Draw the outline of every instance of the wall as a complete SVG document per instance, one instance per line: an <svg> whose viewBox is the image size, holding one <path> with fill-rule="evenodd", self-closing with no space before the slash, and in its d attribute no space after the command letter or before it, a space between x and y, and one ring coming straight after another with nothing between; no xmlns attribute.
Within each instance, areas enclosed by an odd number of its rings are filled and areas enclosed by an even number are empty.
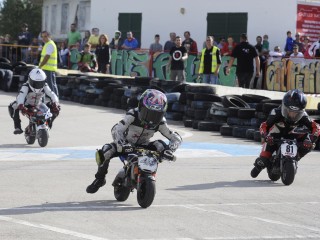
<svg viewBox="0 0 320 240"><path fill-rule="evenodd" d="M269 36L271 47L278 45L282 48L284 48L287 30L291 30L294 32L296 25L296 16L297 0L271 0L267 1L261 0L243 0L239 1L231 0L225 0L214 5L212 0L203 0L199 1L183 0L176 1L170 0L163 0L160 2L149 0L139 0L132 2L132 0L122 0L120 5L117 1L108 1L107 5L105 0L93 0L91 6L91 22L93 26L97 26L111 38L118 25L118 12L127 13L142 13L142 48L148 48L153 39L154 34L160 33L162 45L169 37L169 32L174 31L178 34L183 36L183 32L188 29L191 33L191 37L195 39L201 47L205 39L207 23L206 18L208 12L248 12L248 34L250 43L255 43L255 36L267 33ZM185 8L185 15L180 14L181 7Z"/></svg>

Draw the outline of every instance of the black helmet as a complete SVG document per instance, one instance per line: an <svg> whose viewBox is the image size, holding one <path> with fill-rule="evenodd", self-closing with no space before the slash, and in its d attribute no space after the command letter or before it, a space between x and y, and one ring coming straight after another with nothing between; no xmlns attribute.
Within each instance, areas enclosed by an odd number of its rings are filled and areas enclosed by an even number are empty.
<svg viewBox="0 0 320 240"><path fill-rule="evenodd" d="M304 110L307 104L307 99L303 92L297 89L295 89L287 92L284 96L282 102L281 111L283 116L289 124L290 123L295 123L299 121L302 117L303 116L305 111Z"/></svg>
<svg viewBox="0 0 320 240"><path fill-rule="evenodd" d="M138 109L138 116L140 120L145 126L147 128L153 128L159 125L164 116L165 113L167 109L167 99L165 94L157 90L151 89L147 89L141 96L139 100Z"/></svg>

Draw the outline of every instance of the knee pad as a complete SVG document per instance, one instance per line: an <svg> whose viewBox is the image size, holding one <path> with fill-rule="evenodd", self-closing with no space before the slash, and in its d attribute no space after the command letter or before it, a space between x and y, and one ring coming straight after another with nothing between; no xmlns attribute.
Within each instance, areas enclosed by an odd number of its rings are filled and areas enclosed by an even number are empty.
<svg viewBox="0 0 320 240"><path fill-rule="evenodd" d="M254 166L255 166L262 169L269 166L270 164L270 162L268 158L262 157L258 157L255 161Z"/></svg>
<svg viewBox="0 0 320 240"><path fill-rule="evenodd" d="M105 158L101 149L97 149L96 154L95 152L95 156L96 162L98 166L102 165L105 160Z"/></svg>

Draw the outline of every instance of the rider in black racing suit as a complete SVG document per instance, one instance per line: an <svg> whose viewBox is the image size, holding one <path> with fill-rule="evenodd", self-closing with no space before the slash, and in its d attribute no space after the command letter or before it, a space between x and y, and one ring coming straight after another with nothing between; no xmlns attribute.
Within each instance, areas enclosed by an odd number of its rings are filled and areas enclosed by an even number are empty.
<svg viewBox="0 0 320 240"><path fill-rule="evenodd" d="M296 139L304 144L298 147L298 160L299 160L312 150L314 145L318 138L320 133L320 126L310 118L304 109L305 109L307 102L305 95L299 90L295 89L287 92L283 98L282 105L277 108L272 110L267 120L261 124L260 129L261 136L265 139L260 156L255 160L254 167L251 172L251 177L256 178L262 170L270 165L270 160L273 152L277 150L277 145L274 144L274 138L280 139L282 137L290 139L290 131L299 126L304 126L310 130L311 134L304 135L301 139Z"/></svg>
<svg viewBox="0 0 320 240"><path fill-rule="evenodd" d="M111 158L124 154L132 153L134 151L134 147L140 146L148 149L157 151L162 153L162 157L173 161L173 152L178 148L182 141L182 140L179 134L169 129L165 119L164 114L167 108L167 100L165 95L159 91L151 89L147 89L140 97L138 108L132 109L128 111L123 119L112 128L112 136L114 141L110 144L106 144L96 152L96 159L98 166L98 170L95 175L95 179L92 184L87 187L87 193L93 193L97 192L99 188L105 185L105 177L108 172L109 163ZM149 141L153 137L154 133L158 131L169 140L169 146L162 140Z"/></svg>

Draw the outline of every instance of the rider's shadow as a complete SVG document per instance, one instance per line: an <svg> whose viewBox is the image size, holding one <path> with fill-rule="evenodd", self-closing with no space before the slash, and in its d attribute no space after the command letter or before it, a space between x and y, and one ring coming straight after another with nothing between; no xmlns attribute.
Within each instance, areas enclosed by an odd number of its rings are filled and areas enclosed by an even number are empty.
<svg viewBox="0 0 320 240"><path fill-rule="evenodd" d="M30 148L33 146L26 143L24 144L0 144L0 148L23 148L30 147Z"/></svg>
<svg viewBox="0 0 320 240"><path fill-rule="evenodd" d="M186 191L203 190L207 190L219 188L240 188L261 187L274 187L283 186L283 184L279 183L273 182L270 180L239 180L235 181L224 181L209 183L198 184L190 185L178 186L175 188L170 188L166 190L181 191Z"/></svg>
<svg viewBox="0 0 320 240"><path fill-rule="evenodd" d="M135 206L128 204L121 203L115 200L98 200L96 201L74 202L52 203L45 203L40 205L36 205L24 206L13 208L0 208L0 215L22 215L38 213L49 212L66 212L97 211L101 212L102 211L108 212L109 211L127 211L140 210L142 209L138 204Z"/></svg>

